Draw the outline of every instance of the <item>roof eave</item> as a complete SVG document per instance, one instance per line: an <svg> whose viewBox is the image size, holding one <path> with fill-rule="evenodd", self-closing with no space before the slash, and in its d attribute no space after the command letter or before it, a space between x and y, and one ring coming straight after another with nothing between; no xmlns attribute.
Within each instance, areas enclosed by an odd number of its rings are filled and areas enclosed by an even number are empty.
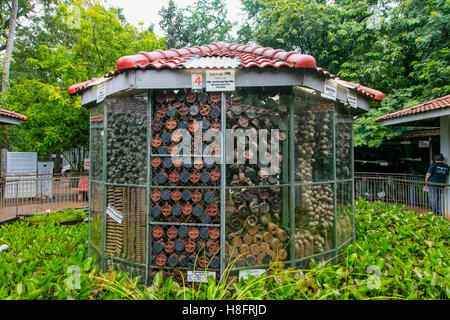
<svg viewBox="0 0 450 320"><path fill-rule="evenodd" d="M379 118L375 119L376 122L380 122L384 126L391 126L408 124L408 123L427 120L431 119L450 115L450 107L440 109L417 113L413 114L394 117L385 119Z"/></svg>

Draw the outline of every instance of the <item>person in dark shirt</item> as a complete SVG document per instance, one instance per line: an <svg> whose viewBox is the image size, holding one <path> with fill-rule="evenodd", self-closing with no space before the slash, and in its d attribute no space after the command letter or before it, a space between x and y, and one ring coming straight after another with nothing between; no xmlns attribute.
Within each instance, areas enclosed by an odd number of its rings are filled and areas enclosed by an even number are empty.
<svg viewBox="0 0 450 320"><path fill-rule="evenodd" d="M442 154L438 154L434 156L435 162L431 164L428 170L426 175L425 182L427 183L430 203L433 212L436 216L440 216L441 214L442 203L441 199L443 199L445 185L435 185L438 184L445 184L447 181L447 175L448 177L450 167L444 163L444 158Z"/></svg>

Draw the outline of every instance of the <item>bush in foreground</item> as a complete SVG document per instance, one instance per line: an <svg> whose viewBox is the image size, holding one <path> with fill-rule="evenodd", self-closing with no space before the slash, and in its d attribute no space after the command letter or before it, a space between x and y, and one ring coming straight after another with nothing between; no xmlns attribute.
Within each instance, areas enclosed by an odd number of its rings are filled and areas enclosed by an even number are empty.
<svg viewBox="0 0 450 320"><path fill-rule="evenodd" d="M447 219L430 214L421 216L397 206L387 205L380 202L369 203L361 199L356 205L356 242L345 248L339 255L340 262L332 265L324 262L320 264L311 263L308 270L283 269L280 264L274 263L266 273L258 277L251 277L246 281L233 281L231 276L220 284L211 279L196 290L188 284L183 287L169 279L164 282L160 273L155 277L151 286L146 287L138 283L138 279L129 279L126 273L119 272L99 273L93 266L92 260L87 257L87 224L72 226L60 226L50 223L34 226L22 222L1 226L0 231L0 244L7 244L11 250L0 252L0 299L234 299L278 299L282 300L295 299L450 299L450 268L448 264L450 232L450 224Z"/></svg>

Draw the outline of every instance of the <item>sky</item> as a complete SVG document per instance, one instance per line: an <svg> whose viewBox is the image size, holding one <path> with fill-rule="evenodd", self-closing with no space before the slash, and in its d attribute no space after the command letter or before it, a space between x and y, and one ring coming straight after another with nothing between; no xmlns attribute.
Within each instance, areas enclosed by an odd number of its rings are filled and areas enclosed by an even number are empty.
<svg viewBox="0 0 450 320"><path fill-rule="evenodd" d="M103 0L104 4L123 8L123 12L129 22L137 27L140 21L144 23L144 29L148 28L153 23L155 27L154 30L157 35L161 36L163 35L159 25L160 16L158 15L158 11L164 6L165 8L170 0ZM241 9L240 11L241 5L240 0L223 0L227 3L228 16L229 20L241 23L243 20L243 15ZM194 3L196 0L174 0L178 8L185 7Z"/></svg>

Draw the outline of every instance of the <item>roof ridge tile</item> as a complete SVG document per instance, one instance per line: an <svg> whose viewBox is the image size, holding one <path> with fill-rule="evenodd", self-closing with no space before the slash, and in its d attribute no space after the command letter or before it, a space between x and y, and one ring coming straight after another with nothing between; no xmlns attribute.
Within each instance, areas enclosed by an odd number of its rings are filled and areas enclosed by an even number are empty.
<svg viewBox="0 0 450 320"><path fill-rule="evenodd" d="M318 67L314 56L299 53L295 51L291 51L287 52L282 49L274 49L271 47L266 47L223 42L223 41L198 46L184 47L179 49L173 48L166 50L156 50L149 52L138 52L136 55L124 56L118 59L116 63L116 70L108 73L104 77L112 77L126 70L133 69L144 69L153 68L158 70L164 68L174 69L183 68L182 64L195 55L210 57L214 56L223 57L238 57L239 59L241 68L256 67L262 68L269 67L278 68L282 66L297 69L313 69L322 74L328 78L336 78L336 76ZM383 94L379 91L358 85L352 84L357 91L380 101L383 99ZM69 95L80 93L87 88L87 86L95 80L90 80L73 85L68 88Z"/></svg>

